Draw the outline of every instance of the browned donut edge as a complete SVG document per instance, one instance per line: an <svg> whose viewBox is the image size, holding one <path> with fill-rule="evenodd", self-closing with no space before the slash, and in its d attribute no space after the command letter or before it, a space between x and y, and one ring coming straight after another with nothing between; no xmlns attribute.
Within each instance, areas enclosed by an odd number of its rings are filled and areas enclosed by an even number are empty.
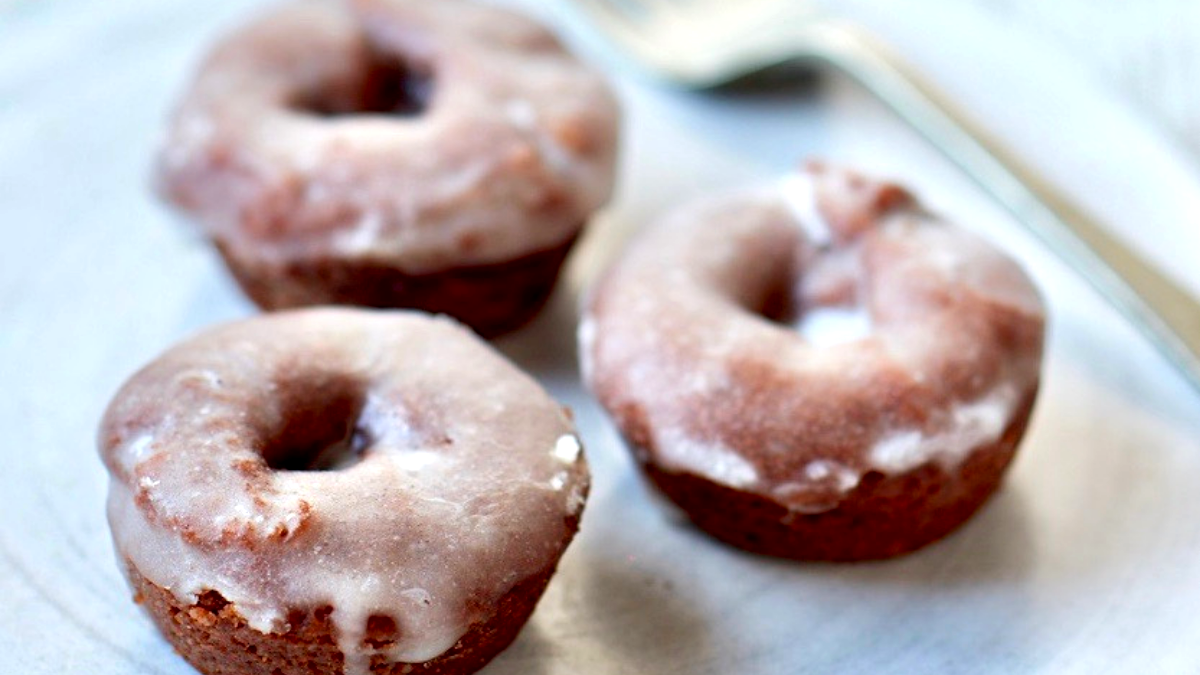
<svg viewBox="0 0 1200 675"><path fill-rule="evenodd" d="M146 579L127 559L127 574L136 602L144 608L160 631L182 657L204 675L323 675L343 672L343 656L337 645L330 607L291 610L288 615L290 630L280 634L261 633L247 625L234 606L215 591L205 592L194 605L181 602L169 591ZM388 663L380 656L372 657L371 672L380 675L415 673L430 675L465 675L479 670L513 642L535 608L557 566L557 557L540 572L520 582L497 602L490 618L472 626L451 650L433 660L418 664ZM372 618L368 625L368 641L381 646L396 637L394 624L389 620ZM573 519L572 534L577 526L577 519Z"/></svg>
<svg viewBox="0 0 1200 675"><path fill-rule="evenodd" d="M911 552L947 536L972 516L996 491L1026 429L1037 391L1025 397L1017 414L997 442L974 449L952 476L931 462L902 474L890 475L871 470L836 509L816 514L790 513L787 507L761 494L741 491L696 475L668 470L653 463L654 450L629 443L645 474L659 490L678 505L698 527L722 542L759 554L804 560L857 561L888 558Z"/></svg>
<svg viewBox="0 0 1200 675"><path fill-rule="evenodd" d="M578 236L578 232L560 245L503 262L460 267L420 274L407 273L385 263L367 260L346 260L328 256L276 262L240 257L233 247L218 239L214 242L234 277L248 297L266 311L316 305L353 305L383 308L408 308L453 316L484 337L494 337L513 331L529 322L542 308L550 296L565 260Z"/></svg>

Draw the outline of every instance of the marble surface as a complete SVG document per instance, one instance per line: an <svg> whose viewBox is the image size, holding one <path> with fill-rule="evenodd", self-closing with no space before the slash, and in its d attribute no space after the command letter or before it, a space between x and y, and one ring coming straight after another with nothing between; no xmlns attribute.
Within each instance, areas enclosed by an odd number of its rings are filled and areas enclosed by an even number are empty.
<svg viewBox="0 0 1200 675"><path fill-rule="evenodd" d="M484 671L492 675L592 673L1181 673L1200 668L1200 565L1200 397L1083 284L943 160L852 84L837 78L758 93L699 94L672 90L632 72L563 5L536 5L580 51L611 72L627 113L619 194L582 243L546 314L498 346L575 410L596 476L582 532L521 639ZM607 419L578 385L573 341L576 297L630 233L675 202L725 186L774 176L806 156L823 156L907 181L937 210L1001 243L1026 265L1048 296L1052 325L1042 394L1024 447L1001 494L964 529L940 544L896 561L855 565L798 564L755 557L720 546L687 526L644 487ZM223 0L208 3L62 0L54 3L17 2L0 20L0 224L8 240L0 253L0 419L6 434L0 478L0 589L9 610L0 615L0 673L190 673L129 601L112 554L102 513L106 478L93 449L96 421L122 379L171 343L204 326L253 313L208 246L157 204L148 190L147 161L171 98L208 41L252 10L252 3ZM1064 47L1005 27L973 6L919 0L898 9L848 0L844 10L874 28L1103 222L1199 294L1200 179L1190 155L1101 82Z"/></svg>

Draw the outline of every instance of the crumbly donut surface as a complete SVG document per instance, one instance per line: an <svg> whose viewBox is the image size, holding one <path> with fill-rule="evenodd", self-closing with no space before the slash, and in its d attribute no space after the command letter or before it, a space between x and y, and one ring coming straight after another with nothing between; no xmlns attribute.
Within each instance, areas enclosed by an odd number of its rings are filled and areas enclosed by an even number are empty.
<svg viewBox="0 0 1200 675"><path fill-rule="evenodd" d="M794 520L854 507L884 479L932 471L930 489L951 489L975 452L1001 452L1005 461L985 463L1002 473L1016 441L999 443L1023 424L1038 385L1045 319L1039 294L1016 264L978 237L934 218L898 187L837 170L815 167L771 187L710 198L677 210L639 238L594 289L579 331L584 378L632 444L640 460L659 476L686 475L762 499L773 520ZM846 338L827 339L806 320L830 310L860 314L864 327ZM997 481L984 481L988 493Z"/></svg>
<svg viewBox="0 0 1200 675"><path fill-rule="evenodd" d="M414 313L337 309L315 309L268 315L212 329L168 351L129 380L110 404L99 434L100 451L112 477L108 509L117 551L142 577L188 606L211 590L228 602L247 626L262 634L288 634L290 613L326 607L348 673L362 673L372 661L424 663L450 650L472 626L487 622L499 601L516 585L551 570L574 533L588 487L588 471L569 415L535 383L459 324ZM394 621L396 637L385 644L366 640L368 625L377 616ZM323 451L341 444L344 451L324 467Z"/></svg>

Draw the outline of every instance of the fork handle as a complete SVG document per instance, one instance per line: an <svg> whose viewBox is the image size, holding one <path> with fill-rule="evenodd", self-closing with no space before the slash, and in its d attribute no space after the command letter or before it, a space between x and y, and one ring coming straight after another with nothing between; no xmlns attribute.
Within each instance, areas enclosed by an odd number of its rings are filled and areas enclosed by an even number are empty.
<svg viewBox="0 0 1200 675"><path fill-rule="evenodd" d="M1124 316L1200 391L1200 302L1111 235L962 114L944 95L868 36L848 26L838 25L828 28L812 56L851 76L888 106L957 165L1068 264Z"/></svg>

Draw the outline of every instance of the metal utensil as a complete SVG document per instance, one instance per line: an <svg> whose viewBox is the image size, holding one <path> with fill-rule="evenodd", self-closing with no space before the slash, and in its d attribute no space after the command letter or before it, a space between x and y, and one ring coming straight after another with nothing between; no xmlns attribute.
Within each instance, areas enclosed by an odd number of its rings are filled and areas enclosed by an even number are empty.
<svg viewBox="0 0 1200 675"><path fill-rule="evenodd" d="M928 83L864 31L823 12L814 3L791 0L573 0L610 39L645 66L677 84L696 89L713 88L784 63L798 62L832 68L850 76L894 111L969 176L1077 272L1142 333L1200 391L1200 302L1107 232L999 144L975 126Z"/></svg>

